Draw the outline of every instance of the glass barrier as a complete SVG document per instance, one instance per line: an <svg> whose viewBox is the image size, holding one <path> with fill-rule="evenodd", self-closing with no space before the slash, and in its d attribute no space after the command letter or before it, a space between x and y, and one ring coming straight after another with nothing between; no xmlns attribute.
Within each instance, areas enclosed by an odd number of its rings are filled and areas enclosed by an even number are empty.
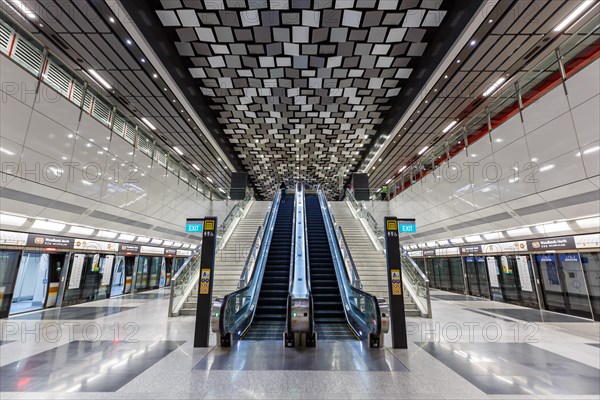
<svg viewBox="0 0 600 400"><path fill-rule="evenodd" d="M269 247L271 240L281 197L281 192L278 192L272 204L270 212L264 228L263 238L255 264L247 284L242 288L225 296L222 303L219 320L219 333L222 339L226 338L230 343L232 334L239 338L248 329L252 321L257 304Z"/></svg>
<svg viewBox="0 0 600 400"><path fill-rule="evenodd" d="M403 283L409 293L424 317L431 318L431 307L429 281L425 274L408 254L406 250L401 245L401 259ZM385 233L383 227L378 224L362 203L357 201L348 189L346 192L346 198L351 205L358 216L365 219L372 233L377 239L384 250L385 248Z"/></svg>
<svg viewBox="0 0 600 400"><path fill-rule="evenodd" d="M171 280L171 291L169 311L169 317L177 315L187 298L193 290L199 278L200 258L199 252L189 257ZM217 234L216 247L220 250L223 238L228 232L234 219L242 215L245 209L252 199L252 193L248 192L245 199L239 202L234 206L218 229Z"/></svg>
<svg viewBox="0 0 600 400"><path fill-rule="evenodd" d="M378 301L376 297L355 287L351 283L351 279L347 272L340 247L334 245L332 253L336 274L341 291L344 308L348 322L353 331L361 338L368 334L370 337L379 338L381 334L381 318ZM336 235L331 211L328 205L324 194L322 190L318 187L317 192L323 215L325 226L329 239L339 243Z"/></svg>
<svg viewBox="0 0 600 400"><path fill-rule="evenodd" d="M439 165L442 160L446 161L446 156L449 152L451 157L464 147L464 137L478 137L477 132L484 128L486 133L488 117L494 126L502 121L511 110L521 101L526 106L529 102L545 92L550 84L561 78L565 78L569 73L578 68L596 51L600 33L600 24L597 18L590 21L576 32L572 34L552 53L547 56L521 76L515 84L507 85L490 96L490 102L486 108L475 115L466 123L462 129L455 129L440 143L434 146L424 156L412 161L412 165L408 165L403 174L396 177L388 187L395 188L400 188L400 190L393 190L393 194L400 193L403 189L415 183L417 179L412 179L411 171L415 168L420 171L419 166L434 164L434 168Z"/></svg>

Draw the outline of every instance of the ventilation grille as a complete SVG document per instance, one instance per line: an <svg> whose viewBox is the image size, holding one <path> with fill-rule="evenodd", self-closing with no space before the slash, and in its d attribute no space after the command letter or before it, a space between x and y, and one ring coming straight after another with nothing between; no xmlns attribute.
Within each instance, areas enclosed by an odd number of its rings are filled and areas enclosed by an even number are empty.
<svg viewBox="0 0 600 400"><path fill-rule="evenodd" d="M94 101L94 105L92 115L94 117L104 124L104 125L108 126L110 122L110 118L111 110L109 106L96 97Z"/></svg>
<svg viewBox="0 0 600 400"><path fill-rule="evenodd" d="M113 128L113 132L114 132L123 138L126 124L125 119L118 114L114 116Z"/></svg>
<svg viewBox="0 0 600 400"><path fill-rule="evenodd" d="M154 158L161 166L166 167L168 158L167 154L163 151L161 149L157 148L154 155Z"/></svg>
<svg viewBox="0 0 600 400"><path fill-rule="evenodd" d="M71 91L72 79L65 71L54 63L49 61L44 75L43 80L65 97L69 97Z"/></svg>
<svg viewBox="0 0 600 400"><path fill-rule="evenodd" d="M0 51L7 55L12 41L14 36L14 30L0 21Z"/></svg>
<svg viewBox="0 0 600 400"><path fill-rule="evenodd" d="M43 59L43 55L42 51L18 36L16 42L12 57L14 59L26 69L35 75L38 76L42 66Z"/></svg>
<svg viewBox="0 0 600 400"><path fill-rule="evenodd" d="M189 178L188 172L182 169L180 172L179 176L182 181L187 182L189 181L188 176Z"/></svg>
<svg viewBox="0 0 600 400"><path fill-rule="evenodd" d="M81 106L84 90L84 86L78 82L75 81L73 85L73 89L72 91L70 100L75 104L78 106Z"/></svg>
<svg viewBox="0 0 600 400"><path fill-rule="evenodd" d="M93 96L88 92L87 91L85 98L84 106L83 108L85 112L89 114L91 112L91 108L93 100Z"/></svg>
<svg viewBox="0 0 600 400"><path fill-rule="evenodd" d="M125 137L124 135L125 140L134 145L135 145L136 137L136 131L135 127L128 123L125 123Z"/></svg>
<svg viewBox="0 0 600 400"><path fill-rule="evenodd" d="M144 153L152 157L153 144L150 139L149 139L142 135L140 135L139 134L137 147Z"/></svg>

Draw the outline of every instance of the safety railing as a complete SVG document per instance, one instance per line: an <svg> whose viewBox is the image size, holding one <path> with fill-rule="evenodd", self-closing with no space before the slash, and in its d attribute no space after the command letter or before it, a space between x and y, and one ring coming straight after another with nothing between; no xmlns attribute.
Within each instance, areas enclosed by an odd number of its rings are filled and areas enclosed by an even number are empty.
<svg viewBox="0 0 600 400"><path fill-rule="evenodd" d="M409 293L419 309L423 317L431 318L431 305L429 280L425 274L401 246L401 259L403 283ZM346 191L346 197L347 201L353 208L358 217L364 219L371 234L376 237L382 249L385 249L385 233L383 227L378 224L362 203L358 202L350 191Z"/></svg>
<svg viewBox="0 0 600 400"><path fill-rule="evenodd" d="M226 295L219 303L218 318L217 325L212 327L213 332L218 334L218 340L221 346L229 347L231 344L233 337L238 338L242 336L250 326L254 317L269 249L281 198L281 193L278 192L272 204L268 217L267 224L264 228L263 239L260 245L260 249L246 285L232 293Z"/></svg>
<svg viewBox="0 0 600 400"><path fill-rule="evenodd" d="M169 310L169 317L178 315L179 311L183 306L186 300L190 295L195 287L199 278L200 262L200 254L197 252L188 258L173 277L170 284L171 292ZM232 223L236 217L241 216L252 199L252 195L250 191L245 199L237 203L231 210L217 230L217 239L216 243L217 249L221 249L223 238L231 235L230 229L233 228Z"/></svg>
<svg viewBox="0 0 600 400"><path fill-rule="evenodd" d="M462 128L453 128L447 137L441 142L436 144L428 151L421 156L410 161L398 176L394 177L389 185L391 195L396 195L405 190L429 173L475 142L500 124L504 122L507 117L522 110L559 82L563 82L573 73L596 58L600 45L600 24L598 18L594 18L585 25L575 32L551 53L530 69L513 84L503 86L489 96L490 102L485 108L468 119Z"/></svg>
<svg viewBox="0 0 600 400"><path fill-rule="evenodd" d="M332 251L332 256L335 268L336 275L340 289L344 310L349 326L356 335L362 339L368 338L371 347L379 347L382 342L382 318L378 301L376 297L353 286L350 281L344 262L335 232L334 226L324 193L320 188L317 191L327 235Z"/></svg>

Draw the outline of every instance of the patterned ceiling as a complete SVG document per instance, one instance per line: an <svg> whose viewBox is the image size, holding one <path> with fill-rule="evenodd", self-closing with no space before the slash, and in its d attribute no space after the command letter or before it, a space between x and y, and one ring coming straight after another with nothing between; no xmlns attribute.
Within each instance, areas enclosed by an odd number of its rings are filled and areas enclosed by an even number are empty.
<svg viewBox="0 0 600 400"><path fill-rule="evenodd" d="M377 131L396 97L402 94L402 87L411 77L418 58L424 55L428 44L425 40L443 21L447 11L441 9L443 0L207 0L202 2L189 0L162 0L156 13L162 25L174 34L177 51L189 61L189 71L206 97L225 134L258 189L268 198L283 180L301 179L305 182L324 185L330 195L339 192L345 174L355 169L368 145L376 138Z"/></svg>

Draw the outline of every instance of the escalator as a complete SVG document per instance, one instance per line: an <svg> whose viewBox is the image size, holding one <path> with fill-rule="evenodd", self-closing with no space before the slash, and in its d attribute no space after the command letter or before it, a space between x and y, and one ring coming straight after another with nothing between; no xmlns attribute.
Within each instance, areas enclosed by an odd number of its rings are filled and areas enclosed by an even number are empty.
<svg viewBox="0 0 600 400"><path fill-rule="evenodd" d="M261 285L255 314L250 327L242 338L244 340L282 340L286 322L286 311L289 286L294 204L294 195L289 195L281 200L276 218Z"/></svg>
<svg viewBox="0 0 600 400"><path fill-rule="evenodd" d="M318 340L346 341L358 339L348 325L342 300L330 247L318 197L314 195L306 195L305 200L309 263L310 267L310 278L314 308L314 314Z"/></svg>

